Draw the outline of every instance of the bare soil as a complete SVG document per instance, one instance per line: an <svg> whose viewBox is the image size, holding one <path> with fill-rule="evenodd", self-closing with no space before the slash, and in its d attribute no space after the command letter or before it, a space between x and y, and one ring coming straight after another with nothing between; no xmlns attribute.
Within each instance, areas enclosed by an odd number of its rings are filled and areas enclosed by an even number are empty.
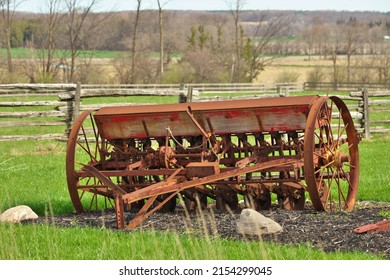
<svg viewBox="0 0 390 280"><path fill-rule="evenodd" d="M262 239L268 241L284 244L307 244L315 248L321 249L326 252L339 251L347 252L358 251L375 254L382 258L390 259L390 231L358 234L352 230L361 226L386 220L390 212L390 203L368 202L360 202L351 213L329 213L317 212L307 205L303 211L291 211L280 209L276 206L268 211L261 211L262 214L274 220L283 226L283 232L275 235L262 235ZM204 235L205 233L223 238L246 241L248 239L237 232L236 223L240 215L240 210L235 213L217 210L212 206L200 213L184 211L179 205L173 213L156 212L139 226L143 230L174 230L181 234ZM52 218L38 218L38 223L49 223L66 227L75 226L104 227L116 230L116 220L114 211L106 211L105 213L99 212L93 212L77 215L56 216ZM130 221L136 213L126 212L126 221ZM251 240L260 237L250 237Z"/></svg>

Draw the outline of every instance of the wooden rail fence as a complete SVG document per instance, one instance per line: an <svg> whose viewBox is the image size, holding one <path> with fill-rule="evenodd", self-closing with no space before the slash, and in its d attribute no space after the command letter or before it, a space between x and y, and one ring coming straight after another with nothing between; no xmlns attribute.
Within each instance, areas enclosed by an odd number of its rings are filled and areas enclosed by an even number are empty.
<svg viewBox="0 0 390 280"><path fill-rule="evenodd" d="M344 91L348 92L353 91L359 91L365 89L371 92L372 91L379 91L390 90L390 84L382 83L355 83L349 82L351 83L343 82L338 83L326 82L305 82L303 85L304 90L307 91Z"/></svg>
<svg viewBox="0 0 390 280"><path fill-rule="evenodd" d="M82 111L100 108L106 106L119 106L145 103L122 102L100 103L99 98L116 97L133 97L138 96L171 97L170 102L184 102L235 99L256 98L282 96L303 92L303 86L298 84L193 84L181 85L177 84L163 85L91 85L69 84L9 84L0 86L0 129L7 129L8 133L0 133L0 141L15 140L46 139L53 139L66 140L74 120ZM381 120L376 119L370 121L370 112L390 112L389 100L377 100L378 97L390 97L390 92L364 90L354 91L347 95L339 95L342 99L346 101L355 121L358 130L368 139L372 133L389 133L390 129L378 125L389 125L390 121L385 119ZM24 131L24 127L40 127L39 131L50 131L49 133L29 134ZM94 98L94 102L86 102L88 98ZM22 131L26 133L16 134L12 131Z"/></svg>

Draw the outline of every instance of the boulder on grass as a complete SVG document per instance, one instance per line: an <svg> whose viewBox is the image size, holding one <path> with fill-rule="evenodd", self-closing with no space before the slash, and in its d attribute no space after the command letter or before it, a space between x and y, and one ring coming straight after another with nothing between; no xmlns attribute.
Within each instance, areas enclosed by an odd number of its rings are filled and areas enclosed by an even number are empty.
<svg viewBox="0 0 390 280"><path fill-rule="evenodd" d="M38 215L29 207L25 205L20 205L22 206L18 206L10 208L4 212L0 214L0 222L7 222L18 223L24 220L34 219L38 219Z"/></svg>
<svg viewBox="0 0 390 280"><path fill-rule="evenodd" d="M258 212L252 209L244 209L241 213L238 221L237 222L237 229L239 233L243 235L258 236L268 234L274 234L282 232L283 229L281 225L271 219L264 216Z"/></svg>

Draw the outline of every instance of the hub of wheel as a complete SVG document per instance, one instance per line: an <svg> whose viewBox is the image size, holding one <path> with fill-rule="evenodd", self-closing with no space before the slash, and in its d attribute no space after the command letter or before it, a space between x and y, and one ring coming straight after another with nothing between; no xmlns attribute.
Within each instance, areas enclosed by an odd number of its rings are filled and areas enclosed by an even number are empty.
<svg viewBox="0 0 390 280"><path fill-rule="evenodd" d="M335 168L337 169L341 169L342 168L344 163L349 162L349 156L344 153L343 151L338 149L339 150L332 151L328 151L324 154L323 158L324 166L328 166L330 165Z"/></svg>

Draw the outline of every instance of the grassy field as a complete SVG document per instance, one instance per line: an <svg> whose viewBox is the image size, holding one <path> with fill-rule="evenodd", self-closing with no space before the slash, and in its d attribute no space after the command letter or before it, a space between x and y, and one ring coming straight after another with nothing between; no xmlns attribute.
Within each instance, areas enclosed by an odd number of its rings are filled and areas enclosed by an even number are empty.
<svg viewBox="0 0 390 280"><path fill-rule="evenodd" d="M180 235L174 232L120 232L107 229L87 228L61 228L48 225L20 225L0 224L0 259L166 259L333 259L380 259L380 256L373 256L363 252L329 254L319 250L313 250L309 244L297 244L293 246L284 246L260 242L240 242L215 238L211 239ZM65 171L65 155L66 143L53 141L10 141L0 143L0 212L16 205L29 205L38 215L50 218L50 216L73 213L73 208L67 189ZM365 140L360 143L360 182L358 196L359 201L390 201L390 174L387 169L390 165L389 154L389 136L376 136L371 140ZM165 97L158 99L154 97L130 98L115 97L111 99L86 99L84 104L133 102L176 103L178 97ZM64 126L52 127L4 128L0 129L0 135L59 133L64 132ZM22 97L27 99L12 101L32 101L37 99L30 97ZM22 111L27 109L19 107L14 111ZM381 118L390 118L381 114Z"/></svg>
<svg viewBox="0 0 390 280"><path fill-rule="evenodd" d="M282 72L294 73L298 77L296 82L302 83L307 81L307 76L309 72L320 66L330 76L332 72L332 62L329 58L325 59L317 55L308 56L306 55L297 55L285 56L275 55L274 58L273 63L265 68L257 78L255 82L262 83L276 82ZM130 52L125 51L84 50L80 52L78 56L79 59L88 59L93 58L92 65L105 69L106 73L104 76L100 76L101 82L106 83L110 83L111 77L115 72L113 68L113 59L129 57ZM12 57L15 61L19 60L35 58L41 50L33 50L26 48L15 48L11 50ZM70 52L65 50L57 50L56 53L57 59L65 57L70 58ZM347 61L346 56L338 55L337 66L345 66ZM175 60L182 58L182 53L174 52L171 57ZM6 49L0 49L0 57L6 57ZM159 59L159 52L152 53L152 58ZM359 56L357 60L361 59Z"/></svg>
<svg viewBox="0 0 390 280"><path fill-rule="evenodd" d="M85 51L81 51L79 56L82 58L83 57L89 57L109 59L126 56L124 55L128 54L128 52L118 51L112 51L89 50ZM28 59L32 57L37 54L40 50L34 50L26 48L12 48L11 53L12 57L16 59ZM64 54L70 57L70 52L66 50L57 50L56 52L58 56L58 58L60 58L64 56ZM0 49L0 56L5 58L6 54L6 49L2 48L4 49Z"/></svg>
<svg viewBox="0 0 390 280"><path fill-rule="evenodd" d="M319 250L315 250L305 244L298 244L294 246L282 246L273 244L257 242L244 242L183 236L170 232L118 232L107 229L79 228L60 228L48 225L16 225L0 224L0 230L1 250L0 259L187 259L372 259L380 258L363 253L339 253L327 254ZM0 159L0 213L12 206L23 204L28 205L41 216L46 216L49 220L52 215L58 215L74 212L67 190L65 172L65 143L52 141L18 141L18 142L1 142ZM389 151L388 141L384 140L362 141L360 145L361 170L358 200L390 201L390 174L387 169L389 162L387 155ZM161 250L154 250L155 246L148 245L156 243ZM208 250L208 248L215 248L215 252Z"/></svg>
<svg viewBox="0 0 390 280"><path fill-rule="evenodd" d="M267 260L373 260L379 258L363 252L345 253L325 253L319 250L313 249L308 245L298 244L291 246L276 245L272 243L241 241L234 241L218 238L211 239L180 235L174 232L138 231L129 233L114 231L106 229L86 228L61 228L48 225L24 225L0 224L0 238L2 242L0 253L0 260L13 259L66 260L70 259L81 260Z"/></svg>
<svg viewBox="0 0 390 280"><path fill-rule="evenodd" d="M2 241L0 259L124 259L128 258L137 259L246 259L304 259L308 256L312 259L365 259L377 258L363 253L341 254L326 254L318 250L312 250L309 245L302 244L295 246L279 246L272 244L260 244L256 242L241 243L225 240L187 237L172 233L143 232L127 233L115 232L104 229L57 228L52 226L3 225L0 228L0 236ZM41 216L59 215L74 212L67 190L65 172L65 143L52 141L20 141L18 142L1 142L0 157L0 213L12 206L23 204L28 205ZM371 141L364 141L360 143L361 173L358 200L390 201L390 175L387 169L388 163L388 139L384 138ZM26 129L3 128L0 134L37 133L43 133L42 128L32 127ZM171 98L138 100L140 102L169 103L176 101ZM149 247L143 245L154 242L166 246L157 252L143 247ZM114 98L104 102L125 102L129 99ZM93 104L101 101L97 99L87 99L88 103ZM207 251L208 247L216 248L218 253ZM177 248L177 252L171 252L173 248ZM128 247L132 249L130 251L123 249ZM104 240L96 244L96 240ZM59 126L56 130L64 129ZM44 128L50 130L54 128Z"/></svg>

